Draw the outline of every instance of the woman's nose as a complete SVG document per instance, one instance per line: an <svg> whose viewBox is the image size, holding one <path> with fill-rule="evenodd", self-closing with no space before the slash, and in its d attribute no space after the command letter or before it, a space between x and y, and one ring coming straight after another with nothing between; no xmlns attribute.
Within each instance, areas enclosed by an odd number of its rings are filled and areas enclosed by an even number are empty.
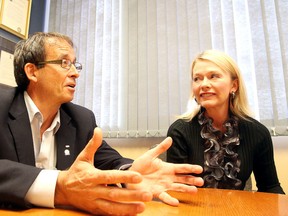
<svg viewBox="0 0 288 216"><path fill-rule="evenodd" d="M202 82L201 83L202 88L203 87L210 86L210 80L206 77L204 77Z"/></svg>

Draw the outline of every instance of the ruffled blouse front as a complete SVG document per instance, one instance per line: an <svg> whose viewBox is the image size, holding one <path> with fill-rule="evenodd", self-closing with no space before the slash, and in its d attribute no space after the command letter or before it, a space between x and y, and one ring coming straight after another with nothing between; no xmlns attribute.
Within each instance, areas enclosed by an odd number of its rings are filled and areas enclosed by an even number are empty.
<svg viewBox="0 0 288 216"><path fill-rule="evenodd" d="M211 118L204 116L205 110L198 115L198 121L201 126L201 137L205 140L204 147L205 145L204 158L204 187L216 188L231 189L240 189L242 184L241 180L236 177L240 171L240 164L241 162L235 148L240 145L238 127L238 118L233 115L223 124L226 130L225 134L214 128L213 128L212 124L213 120Z"/></svg>

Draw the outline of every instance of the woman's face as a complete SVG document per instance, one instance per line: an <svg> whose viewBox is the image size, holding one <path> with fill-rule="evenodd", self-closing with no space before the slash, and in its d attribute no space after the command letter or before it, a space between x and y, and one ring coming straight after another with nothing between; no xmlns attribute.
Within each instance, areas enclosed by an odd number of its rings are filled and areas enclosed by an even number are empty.
<svg viewBox="0 0 288 216"><path fill-rule="evenodd" d="M194 66L193 70L192 79L192 87L194 95L196 98L197 102L209 112L209 108L220 112L223 111L228 112L229 100L229 96L231 92L235 92L238 88L238 84L237 80L232 81L231 76L228 72L224 71L219 67L215 64L207 60L198 60Z"/></svg>

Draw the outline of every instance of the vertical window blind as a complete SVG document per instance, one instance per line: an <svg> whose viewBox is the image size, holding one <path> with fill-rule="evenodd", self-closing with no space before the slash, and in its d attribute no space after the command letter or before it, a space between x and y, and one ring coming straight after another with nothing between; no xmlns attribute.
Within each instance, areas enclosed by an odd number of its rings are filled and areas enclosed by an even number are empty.
<svg viewBox="0 0 288 216"><path fill-rule="evenodd" d="M288 1L282 0L132 0L50 0L49 31L56 31L69 35L75 43L78 61L82 63L84 68L78 81L76 94L73 102L84 106L94 111L98 125L103 129L104 137L146 137L165 136L169 125L175 120L175 116L186 111L190 90L190 65L195 55L206 49L216 49L224 51L236 60L243 74L251 107L255 114L255 118L262 122L270 130L272 135L288 135L288 69L287 65L288 53L288 27L287 23L288 7Z"/></svg>

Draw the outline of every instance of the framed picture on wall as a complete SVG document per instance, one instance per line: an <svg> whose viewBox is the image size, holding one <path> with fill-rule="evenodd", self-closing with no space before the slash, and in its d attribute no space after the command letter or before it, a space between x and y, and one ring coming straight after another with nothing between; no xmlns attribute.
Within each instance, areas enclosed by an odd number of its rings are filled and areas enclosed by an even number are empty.
<svg viewBox="0 0 288 216"><path fill-rule="evenodd" d="M14 53L16 43L5 38L1 36L0 37L0 83L1 83L12 86L17 86L14 75L13 59L14 59L13 53Z"/></svg>
<svg viewBox="0 0 288 216"><path fill-rule="evenodd" d="M28 37L29 26L30 20L30 16L32 0L0 0L0 28L1 28L19 37L24 39Z"/></svg>

